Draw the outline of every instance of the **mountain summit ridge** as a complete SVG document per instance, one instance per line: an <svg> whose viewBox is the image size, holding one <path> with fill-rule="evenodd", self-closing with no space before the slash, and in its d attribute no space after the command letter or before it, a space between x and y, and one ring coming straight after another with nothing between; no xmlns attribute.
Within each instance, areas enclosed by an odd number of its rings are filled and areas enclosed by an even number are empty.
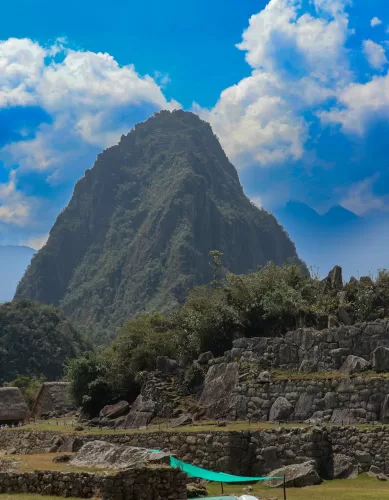
<svg viewBox="0 0 389 500"><path fill-rule="evenodd" d="M71 201L57 218L46 244L36 255L17 289L16 296L62 306L65 312L76 324L84 325L101 337L106 329L112 333L132 315L147 310L164 310L183 300L192 286L211 282L212 271L209 265L209 251L216 249L224 253L223 264L232 272L245 273L271 260L278 264L297 258L296 249L287 234L272 215L256 207L244 194L236 169L229 161L209 124L193 113L181 111L162 111L138 125L117 144L99 154L95 163L76 184Z"/></svg>

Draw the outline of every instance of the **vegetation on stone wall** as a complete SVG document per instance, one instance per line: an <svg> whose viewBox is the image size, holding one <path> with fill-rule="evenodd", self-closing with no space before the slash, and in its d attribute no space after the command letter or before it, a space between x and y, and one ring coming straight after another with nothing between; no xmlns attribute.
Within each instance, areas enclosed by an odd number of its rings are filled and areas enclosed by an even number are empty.
<svg viewBox="0 0 389 500"><path fill-rule="evenodd" d="M389 271L381 270L375 280L368 277L357 280L353 278L347 283L343 282L340 268L335 268L324 281L315 276L308 276L300 266L291 264L279 267L271 263L256 271L242 276L220 271L222 255L213 253L211 263L214 269L213 282L208 286L195 287L184 304L165 314L144 314L127 322L109 348L92 358L77 360L71 363L68 373L74 388L78 383L83 390L73 391L79 403L86 402L95 409L102 398L100 390L104 387L104 399L128 396L129 391L136 392L136 385L141 372L155 370L157 356L166 356L173 359L186 358L196 359L200 353L210 351L217 357L231 348L233 339L239 337L277 336L300 327L326 328L330 324L352 324L357 322L389 317ZM93 379L94 368L89 367L91 362L104 365L104 374ZM193 378L194 374L188 374L188 383ZM86 396L83 401L81 395Z"/></svg>

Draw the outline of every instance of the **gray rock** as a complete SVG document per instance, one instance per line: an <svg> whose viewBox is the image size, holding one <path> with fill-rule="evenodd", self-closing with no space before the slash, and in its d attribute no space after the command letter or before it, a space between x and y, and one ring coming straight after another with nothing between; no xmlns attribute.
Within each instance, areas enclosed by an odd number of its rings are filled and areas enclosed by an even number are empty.
<svg viewBox="0 0 389 500"><path fill-rule="evenodd" d="M154 401L149 400L145 400L143 396L139 395L136 400L125 420L119 423L118 428L127 429L134 429L144 427L148 425L154 416L155 414L156 405Z"/></svg>
<svg viewBox="0 0 389 500"><path fill-rule="evenodd" d="M364 359L360 357L352 355L348 355L346 359L343 364L339 370L339 372L349 375L367 370L370 367L370 363Z"/></svg>
<svg viewBox="0 0 389 500"><path fill-rule="evenodd" d="M159 463L170 464L170 454L163 452L150 452L148 449L114 444L103 441L97 440L85 443L76 455L70 462L71 465L77 467L89 467L117 469L126 469L136 465L145 464L155 464Z"/></svg>
<svg viewBox="0 0 389 500"><path fill-rule="evenodd" d="M209 351L201 354L200 355L198 359L198 363L201 365L207 365L209 362L210 361L214 359L214 358L213 354Z"/></svg>
<svg viewBox="0 0 389 500"><path fill-rule="evenodd" d="M284 482L283 478L285 475L285 482L287 487L305 487L320 484L322 481L316 470L316 463L313 461L309 461L304 463L289 465L272 471L269 475L270 476L282 477L279 479L274 479L265 481L265 485L275 488L276 487L282 487Z"/></svg>
<svg viewBox="0 0 389 500"><path fill-rule="evenodd" d="M315 397L313 394L301 393L296 403L294 410L294 419L298 421L304 421L308 419L312 414L312 408L314 401Z"/></svg>
<svg viewBox="0 0 389 500"><path fill-rule="evenodd" d="M372 365L373 369L377 372L388 372L389 370L389 349L385 347L381 346L379 346L373 351L372 356Z"/></svg>
<svg viewBox="0 0 389 500"><path fill-rule="evenodd" d="M378 480L383 481L389 481L389 477L386 475L382 473L381 473L376 476Z"/></svg>
<svg viewBox="0 0 389 500"><path fill-rule="evenodd" d="M279 397L274 403L270 409L269 418L270 421L287 421L293 412L293 407L287 399L283 397Z"/></svg>
<svg viewBox="0 0 389 500"><path fill-rule="evenodd" d="M372 457L369 453L365 451L358 450L355 452L355 456L359 463L363 464L370 463L371 463L372 459Z"/></svg>
<svg viewBox="0 0 389 500"><path fill-rule="evenodd" d="M233 347L236 348L245 349L248 347L248 343L247 339L243 338L239 338L233 341Z"/></svg>
<svg viewBox="0 0 389 500"><path fill-rule="evenodd" d="M236 389L238 382L238 363L234 362L230 363L223 363L210 366L205 378L204 387L199 399L200 404L206 408L206 414L209 418L216 419L220 418L235 419L237 415L237 409L240 403L236 393Z"/></svg>
<svg viewBox="0 0 389 500"><path fill-rule="evenodd" d="M271 380L271 375L269 371L261 371L256 379L257 382L264 382L262 383L270 382Z"/></svg>
<svg viewBox="0 0 389 500"><path fill-rule="evenodd" d="M348 456L341 454L335 454L333 457L332 463L328 472L329 477L332 479L349 479L358 477L359 469L357 460Z"/></svg>
<svg viewBox="0 0 389 500"><path fill-rule="evenodd" d="M102 418L114 419L124 415L127 413L130 407L129 403L126 401L120 401L117 403L112 405L108 405L103 408L100 412L99 416Z"/></svg>
<svg viewBox="0 0 389 500"><path fill-rule="evenodd" d="M188 425L189 425L193 423L193 416L189 414L183 414L176 419L170 422L169 427L173 427L172 428Z"/></svg>
<svg viewBox="0 0 389 500"><path fill-rule="evenodd" d="M334 409L332 416L330 420L331 423L337 425L346 425L351 424L356 422L355 414L353 410L353 409L344 408L342 409L336 408L338 409Z"/></svg>
<svg viewBox="0 0 389 500"><path fill-rule="evenodd" d="M375 477L382 473L382 471L379 467L372 465L369 470L367 474L372 477Z"/></svg>

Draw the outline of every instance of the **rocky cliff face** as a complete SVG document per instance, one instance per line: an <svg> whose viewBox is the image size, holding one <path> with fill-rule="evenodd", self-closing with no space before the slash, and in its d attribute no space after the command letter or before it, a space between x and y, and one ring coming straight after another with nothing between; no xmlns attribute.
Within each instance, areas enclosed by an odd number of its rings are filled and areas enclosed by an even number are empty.
<svg viewBox="0 0 389 500"><path fill-rule="evenodd" d="M224 153L210 126L191 113L162 111L136 127L116 145L99 154L94 165L76 185L71 201L55 222L46 245L38 252L17 289L16 297L27 297L46 303L59 304L76 323L86 325L95 332L113 331L134 313L146 310L164 310L183 300L191 286L211 282L212 271L209 265L209 251L216 249L224 253L223 264L234 273L244 273L271 260L278 264L297 258L295 246L273 216L253 205L244 194L235 169Z"/></svg>

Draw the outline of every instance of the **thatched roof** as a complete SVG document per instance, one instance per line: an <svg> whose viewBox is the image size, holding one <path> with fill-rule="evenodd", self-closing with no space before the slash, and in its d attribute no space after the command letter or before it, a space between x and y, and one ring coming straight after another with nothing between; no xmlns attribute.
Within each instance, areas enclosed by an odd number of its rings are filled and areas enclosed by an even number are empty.
<svg viewBox="0 0 389 500"><path fill-rule="evenodd" d="M19 388L15 387L2 387L0 390L0 422L11 422L24 421L29 418L29 409Z"/></svg>
<svg viewBox="0 0 389 500"><path fill-rule="evenodd" d="M55 411L60 412L65 412L75 407L75 404L72 398L69 390L70 384L67 382L44 382L42 385L39 393L35 401L32 411L32 415L39 418L42 414Z"/></svg>

